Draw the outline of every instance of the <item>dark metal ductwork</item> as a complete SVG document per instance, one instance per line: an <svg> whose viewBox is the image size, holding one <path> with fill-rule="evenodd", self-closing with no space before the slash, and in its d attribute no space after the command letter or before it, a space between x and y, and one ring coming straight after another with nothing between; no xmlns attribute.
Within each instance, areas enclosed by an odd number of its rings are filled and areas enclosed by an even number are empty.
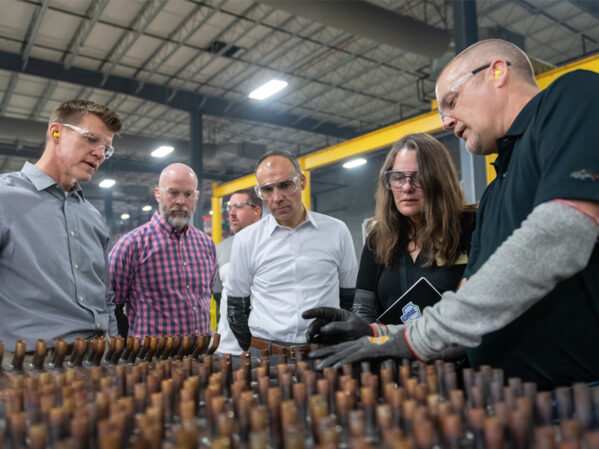
<svg viewBox="0 0 599 449"><path fill-rule="evenodd" d="M264 0L261 2L275 8L283 10L291 14L301 16L332 27L384 44L433 58L438 57L448 50L450 42L450 32L434 27L410 17L397 14L391 11L363 1L348 1Z"/></svg>

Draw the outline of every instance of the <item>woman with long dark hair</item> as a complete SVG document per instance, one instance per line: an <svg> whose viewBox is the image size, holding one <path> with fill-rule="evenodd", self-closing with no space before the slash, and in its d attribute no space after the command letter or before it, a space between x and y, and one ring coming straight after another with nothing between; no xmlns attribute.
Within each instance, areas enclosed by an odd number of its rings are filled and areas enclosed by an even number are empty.
<svg viewBox="0 0 599 449"><path fill-rule="evenodd" d="M369 323L375 322L379 316L381 324L401 324L419 317L423 308L437 301L436 294L425 294L436 289L439 293L457 289L468 259L471 235L474 228L476 207L466 203L448 150L435 138L427 134L410 134L398 141L388 154L379 174L375 213L363 251L357 281L354 303L352 311ZM402 301L397 302L411 287L422 282L423 276L429 286L424 287L422 295L405 296ZM396 313L384 313L392 306Z"/></svg>

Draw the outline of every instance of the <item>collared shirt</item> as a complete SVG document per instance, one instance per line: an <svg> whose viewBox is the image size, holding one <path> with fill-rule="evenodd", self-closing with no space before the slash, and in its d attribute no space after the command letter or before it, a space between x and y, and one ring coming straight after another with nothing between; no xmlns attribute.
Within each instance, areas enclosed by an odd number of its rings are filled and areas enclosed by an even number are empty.
<svg viewBox="0 0 599 449"><path fill-rule="evenodd" d="M20 172L8 173L0 176L0 336L7 350L13 349L17 339L24 339L28 349L33 350L37 338L46 339L49 346L53 346L55 338L63 338L72 343L76 337L87 338L97 332L108 331L112 336L117 334L112 294L109 288L106 252L109 238L104 221L99 211L85 199L78 185L70 192L65 192L62 186L37 167L27 162Z"/></svg>
<svg viewBox="0 0 599 449"><path fill-rule="evenodd" d="M599 153L597 149L599 138L599 102L595 93L599 92L599 74L578 70L562 76L528 102L516 118L505 135L497 141L499 152L495 165L498 177L486 188L480 203L470 256L464 276L469 277L478 271L504 241L517 229L537 205L556 199L571 199L599 201ZM599 380L599 360L595 343L599 340L599 245L596 244L587 267L575 275L558 283L551 292L506 327L485 335L479 347L468 349L468 356L474 368L486 364L505 370L505 376L536 382L542 390L579 381L589 382Z"/></svg>
<svg viewBox="0 0 599 449"><path fill-rule="evenodd" d="M220 340L218 348L218 352L224 354L240 355L243 351L229 326L227 318L227 299L226 295L223 291L221 296L220 305L220 318L217 331L220 335ZM230 264L231 252L234 239L234 235L222 241L216 248L218 268L217 282L216 281L214 291L217 292L217 283L220 284L220 290L223 290L223 284L228 283L228 269Z"/></svg>
<svg viewBox="0 0 599 449"><path fill-rule="evenodd" d="M343 221L307 210L306 220L294 228L279 225L273 215L268 215L259 221L245 228L235 236L224 292L228 296L244 297L251 296L251 311L248 323L252 335L262 339L295 343L303 343L307 340L305 334L310 321L300 317L304 310L319 306L339 307L339 288L354 288L357 274L357 262L350 233Z"/></svg>
<svg viewBox="0 0 599 449"><path fill-rule="evenodd" d="M149 222L135 229L121 238L110 252L109 257L112 286L114 290L116 303L126 303L129 321L129 335L140 337L146 336L171 335L210 334L209 305L216 269L216 252L214 243L205 233L192 226L188 226L180 233L162 218L156 211Z"/></svg>

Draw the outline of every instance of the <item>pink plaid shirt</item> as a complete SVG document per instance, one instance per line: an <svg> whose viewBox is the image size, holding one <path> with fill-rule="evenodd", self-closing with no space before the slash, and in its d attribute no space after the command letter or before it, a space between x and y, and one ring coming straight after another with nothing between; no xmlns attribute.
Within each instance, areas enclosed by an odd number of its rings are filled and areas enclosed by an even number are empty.
<svg viewBox="0 0 599 449"><path fill-rule="evenodd" d="M179 233L156 212L149 222L135 229L121 238L110 252L109 257L112 287L115 293L115 304L126 303L129 322L129 335L137 337L165 335L211 334L209 312L210 298L216 271L216 252L214 242L204 233L191 225Z"/></svg>

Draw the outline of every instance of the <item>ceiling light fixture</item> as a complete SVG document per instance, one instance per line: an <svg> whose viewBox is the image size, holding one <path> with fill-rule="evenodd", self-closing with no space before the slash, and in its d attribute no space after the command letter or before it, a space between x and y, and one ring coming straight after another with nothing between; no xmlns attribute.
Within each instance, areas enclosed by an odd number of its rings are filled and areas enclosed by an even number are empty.
<svg viewBox="0 0 599 449"><path fill-rule="evenodd" d="M249 98L259 100L263 100L267 98L285 88L288 84L286 81L274 79L267 82L261 86L254 90L249 94Z"/></svg>
<svg viewBox="0 0 599 449"><path fill-rule="evenodd" d="M128 220L130 217L131 216L127 213L123 213L121 216L121 219L124 220Z"/></svg>
<svg viewBox="0 0 599 449"><path fill-rule="evenodd" d="M142 211L147 212L152 210L152 206L150 205L146 205L142 207Z"/></svg>
<svg viewBox="0 0 599 449"><path fill-rule="evenodd" d="M169 146L163 145L151 152L151 156L157 158L162 158L174 151L174 147L173 146Z"/></svg>
<svg viewBox="0 0 599 449"><path fill-rule="evenodd" d="M99 184L99 187L106 189L110 188L114 186L116 182L114 179L106 178L107 179L103 179Z"/></svg>
<svg viewBox="0 0 599 449"><path fill-rule="evenodd" d="M356 158L358 159L353 159L344 163L342 167L349 169L361 166L367 163L367 160L363 158Z"/></svg>

